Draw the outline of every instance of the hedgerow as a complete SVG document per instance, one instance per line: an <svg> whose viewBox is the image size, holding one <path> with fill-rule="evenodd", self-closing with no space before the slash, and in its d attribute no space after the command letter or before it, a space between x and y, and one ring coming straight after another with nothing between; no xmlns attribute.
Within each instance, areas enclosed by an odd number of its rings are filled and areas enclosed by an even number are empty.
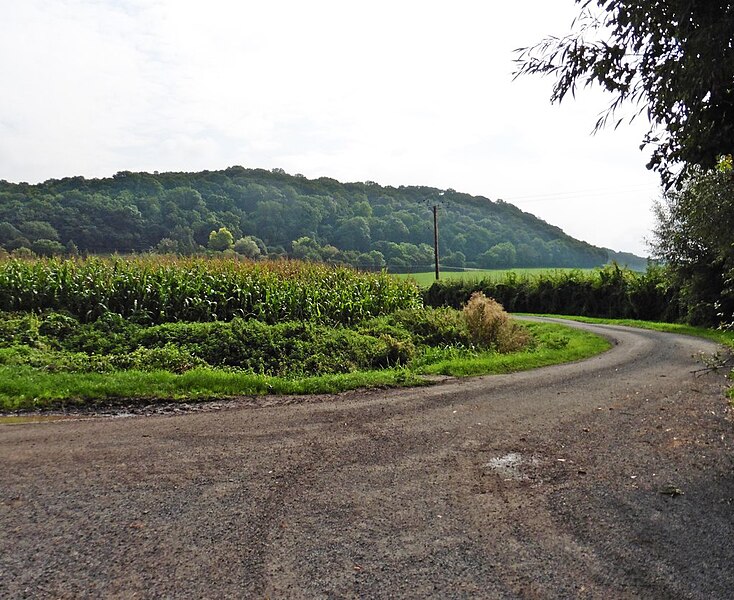
<svg viewBox="0 0 734 600"><path fill-rule="evenodd" d="M635 272L612 265L589 273L578 271L551 271L536 275L520 275L510 272L500 279L484 279L480 280L462 279L437 282L423 292L424 305L436 307L446 306L458 309L465 305L476 291L496 300L509 312L558 314L610 318L626 318L672 322L685 318L679 299L679 290L668 281L661 268L651 267L644 273Z"/></svg>

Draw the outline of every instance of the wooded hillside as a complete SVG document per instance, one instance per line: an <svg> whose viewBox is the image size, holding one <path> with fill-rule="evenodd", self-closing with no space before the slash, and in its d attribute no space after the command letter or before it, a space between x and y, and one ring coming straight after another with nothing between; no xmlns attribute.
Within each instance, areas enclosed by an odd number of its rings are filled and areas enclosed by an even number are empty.
<svg viewBox="0 0 734 600"><path fill-rule="evenodd" d="M235 166L224 170L193 173L146 173L120 172L110 178L88 179L81 177L54 179L35 185L0 181L0 244L7 252L27 247L38 254L137 252L153 251L189 254L209 249L231 249L247 256L282 256L349 263L360 267L384 267L399 270L429 270L433 261L433 238L432 205L439 204L441 257L444 266L484 268L533 267L594 267L618 258L634 267L632 255L618 255L567 236L563 231L507 203L447 190L424 187L385 187L372 182L344 183L328 178L309 179L277 169L270 171ZM211 234L225 228L221 238Z"/></svg>

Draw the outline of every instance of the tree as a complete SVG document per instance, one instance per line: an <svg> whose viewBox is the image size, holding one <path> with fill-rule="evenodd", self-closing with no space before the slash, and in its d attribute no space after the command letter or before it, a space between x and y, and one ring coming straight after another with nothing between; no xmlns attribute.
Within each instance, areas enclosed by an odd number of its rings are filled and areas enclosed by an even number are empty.
<svg viewBox="0 0 734 600"><path fill-rule="evenodd" d="M315 240L307 236L303 236L293 241L291 245L292 249L292 256L297 259L313 261L320 261L322 258L320 244Z"/></svg>
<svg viewBox="0 0 734 600"><path fill-rule="evenodd" d="M238 239L234 244L234 248L235 252L250 259L254 259L260 256L261 252L259 247L255 240L251 237L247 236Z"/></svg>
<svg viewBox="0 0 734 600"><path fill-rule="evenodd" d="M192 229L187 226L177 225L172 229L169 237L176 242L177 246L176 252L181 254L188 255L194 254L201 249L194 239L194 235Z"/></svg>
<svg viewBox="0 0 734 600"><path fill-rule="evenodd" d="M233 248L234 244L234 239L232 234L226 227L222 227L217 231L212 231L209 236L208 244L208 248L215 251L225 251Z"/></svg>
<svg viewBox="0 0 734 600"><path fill-rule="evenodd" d="M39 256L46 256L48 257L56 255L63 255L65 252L65 246L57 241L46 239L39 239L31 242L31 250Z"/></svg>
<svg viewBox="0 0 734 600"><path fill-rule="evenodd" d="M21 225L21 229L27 238L33 241L42 239L46 240L59 241L59 235L55 228L49 223L45 221L27 221Z"/></svg>
<svg viewBox="0 0 734 600"><path fill-rule="evenodd" d="M365 252L369 250L371 239L371 231L366 217L353 217L342 222L336 230L335 237L339 247L343 249L354 250Z"/></svg>
<svg viewBox="0 0 734 600"><path fill-rule="evenodd" d="M722 0L576 0L581 12L573 23L571 33L563 37L550 37L531 47L518 49L517 74L544 74L556 77L550 101L559 103L570 92L573 96L578 88L597 84L614 96L613 101L596 123L595 131L614 120L617 127L623 120L616 115L621 106L630 103L640 107L637 114L645 113L651 126L641 145L654 148L647 168L657 170L667 188L674 183L680 185L693 167L712 168L720 155L731 154L734 135L734 3Z"/></svg>
<svg viewBox="0 0 734 600"><path fill-rule="evenodd" d="M167 237L160 240L152 250L157 254L177 254L179 249L179 245L177 241Z"/></svg>
<svg viewBox="0 0 734 600"><path fill-rule="evenodd" d="M65 251L67 255L71 257L75 257L79 255L79 250L73 240L69 240L65 245Z"/></svg>
<svg viewBox="0 0 734 600"><path fill-rule="evenodd" d="M23 237L23 234L14 226L10 223L6 222L0 222L0 244L5 244L13 240Z"/></svg>
<svg viewBox="0 0 734 600"><path fill-rule="evenodd" d="M683 307L691 324L716 325L722 322L734 323L734 175L730 156L722 159L716 169L706 170L694 168L680 190L669 190L655 206L656 224L652 245L653 254L664 262L674 284L680 287Z"/></svg>
<svg viewBox="0 0 734 600"><path fill-rule="evenodd" d="M514 246L511 242L503 242L494 246L479 256L480 266L487 268L509 268L515 265L516 259L516 250Z"/></svg>

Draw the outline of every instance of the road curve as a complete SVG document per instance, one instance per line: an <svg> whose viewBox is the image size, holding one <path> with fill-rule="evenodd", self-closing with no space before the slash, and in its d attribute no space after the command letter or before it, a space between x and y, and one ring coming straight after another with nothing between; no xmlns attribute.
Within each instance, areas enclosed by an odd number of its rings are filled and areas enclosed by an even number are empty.
<svg viewBox="0 0 734 600"><path fill-rule="evenodd" d="M715 345L699 339L620 327L574 324L611 338L612 350L586 361L510 375L457 380L428 388L355 392L328 398L244 400L240 407L169 416L96 419L0 427L0 598L13 598L730 598L734 589L734 433L720 373L696 377L695 353L716 351Z"/></svg>

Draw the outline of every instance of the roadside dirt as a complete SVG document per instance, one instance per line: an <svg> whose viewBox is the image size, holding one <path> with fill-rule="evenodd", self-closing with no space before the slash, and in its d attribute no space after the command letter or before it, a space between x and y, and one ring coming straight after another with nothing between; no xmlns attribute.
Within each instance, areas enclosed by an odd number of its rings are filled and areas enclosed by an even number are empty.
<svg viewBox="0 0 734 600"><path fill-rule="evenodd" d="M731 598L734 587L734 427L724 395L724 375L693 376L698 351L713 352L716 346L702 340L617 327L582 326L612 337L616 346L604 355L583 362L506 376L458 380L423 389L348 393L334 397L242 399L238 402L201 405L189 413L0 425L0 598L280 598Z"/></svg>

